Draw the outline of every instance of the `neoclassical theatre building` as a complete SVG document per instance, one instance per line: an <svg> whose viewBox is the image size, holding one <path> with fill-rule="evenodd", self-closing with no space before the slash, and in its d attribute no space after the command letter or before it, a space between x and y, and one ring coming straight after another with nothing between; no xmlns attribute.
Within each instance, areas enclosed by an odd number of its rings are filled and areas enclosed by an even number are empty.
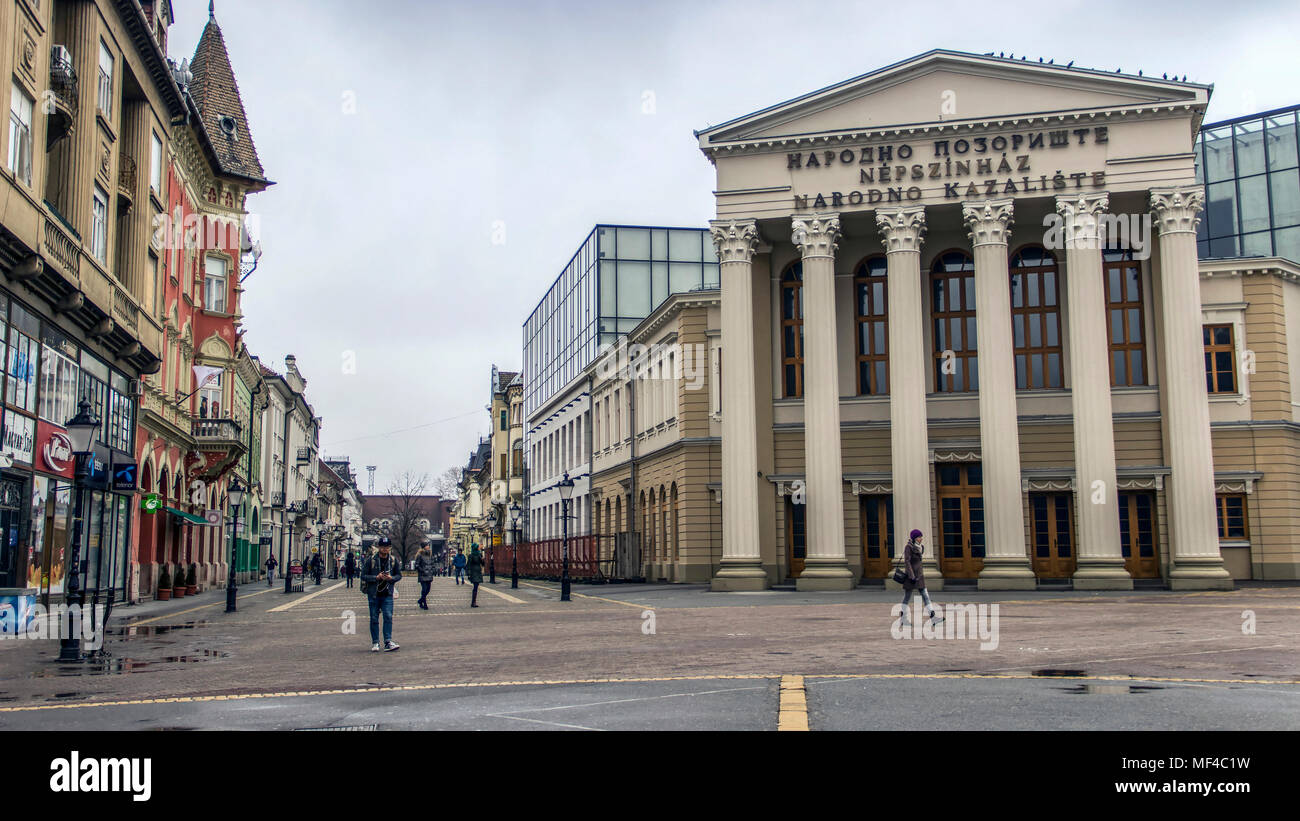
<svg viewBox="0 0 1300 821"><path fill-rule="evenodd" d="M711 225L720 267L720 392L713 424L720 438L720 550L705 549L715 590L755 590L794 577L800 589L834 590L889 576L892 556L915 527L926 533L928 578L990 589L1020 589L1055 583L1082 589L1125 589L1154 583L1177 589L1228 589L1235 578L1296 579L1300 563L1294 514L1300 500L1297 458L1300 370L1286 353L1300 349L1300 267L1278 257L1198 259L1197 232L1205 195L1193 151L1211 90L1207 85L937 50L698 132L700 148L716 167L716 216ZM1295 153L1294 111L1290 134L1273 135Z"/></svg>

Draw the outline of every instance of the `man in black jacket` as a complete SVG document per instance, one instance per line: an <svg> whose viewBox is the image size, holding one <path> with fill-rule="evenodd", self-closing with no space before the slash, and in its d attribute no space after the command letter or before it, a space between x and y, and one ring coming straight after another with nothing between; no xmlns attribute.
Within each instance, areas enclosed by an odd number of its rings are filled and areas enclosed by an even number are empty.
<svg viewBox="0 0 1300 821"><path fill-rule="evenodd" d="M397 583L401 580L401 564L391 553L391 540L387 537L380 537L377 544L378 552L367 559L362 570L361 579L364 591L368 595L372 652L378 652L381 648L379 636L379 625L381 613L383 618L384 651L393 651L399 649L399 645L392 641L393 603Z"/></svg>

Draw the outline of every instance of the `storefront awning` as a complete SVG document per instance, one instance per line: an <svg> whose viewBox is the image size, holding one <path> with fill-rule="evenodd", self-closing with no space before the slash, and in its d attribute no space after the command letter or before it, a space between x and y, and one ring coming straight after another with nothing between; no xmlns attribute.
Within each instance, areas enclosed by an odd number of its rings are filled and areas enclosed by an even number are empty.
<svg viewBox="0 0 1300 821"><path fill-rule="evenodd" d="M165 506L163 507L167 512L188 523L205 526L209 526L210 523L202 517Z"/></svg>

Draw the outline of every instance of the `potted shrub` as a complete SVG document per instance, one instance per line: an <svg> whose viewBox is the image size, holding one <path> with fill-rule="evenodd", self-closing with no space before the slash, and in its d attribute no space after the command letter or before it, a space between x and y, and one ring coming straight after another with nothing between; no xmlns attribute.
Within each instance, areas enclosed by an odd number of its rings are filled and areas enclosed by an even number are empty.
<svg viewBox="0 0 1300 821"><path fill-rule="evenodd" d="M169 601L172 594L172 579L168 570L168 565L163 563L156 593L158 601Z"/></svg>
<svg viewBox="0 0 1300 821"><path fill-rule="evenodd" d="M178 563L174 577L173 594L173 598L181 598L185 596L187 592L187 588L185 582L183 567Z"/></svg>
<svg viewBox="0 0 1300 821"><path fill-rule="evenodd" d="M187 588L187 595L196 595L198 591L197 586L197 563L190 564L186 580Z"/></svg>

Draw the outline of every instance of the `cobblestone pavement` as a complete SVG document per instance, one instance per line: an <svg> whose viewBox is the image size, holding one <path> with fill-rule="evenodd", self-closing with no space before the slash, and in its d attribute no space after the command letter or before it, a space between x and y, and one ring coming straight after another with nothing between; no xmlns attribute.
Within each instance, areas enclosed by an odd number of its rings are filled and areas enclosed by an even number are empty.
<svg viewBox="0 0 1300 821"><path fill-rule="evenodd" d="M677 586L574 586L573 602L561 603L554 583L526 581L511 591L508 575L480 588L479 609L469 608L470 587L440 577L433 582L429 612L418 609L419 583L409 575L399 585L394 636L401 650L371 654L366 598L339 580L285 596L281 587L241 586L238 614L224 614L225 591L114 611L104 659L73 665L57 664L58 642L21 639L0 640L0 729L21 726L33 713L103 702L144 706L157 700L186 716L202 702L255 698L293 698L329 690L338 697L397 692L432 694L486 685L522 688L585 687L613 679L647 690L638 699L683 695L658 691L674 680L721 691L714 697L772 705L769 691L715 686L722 677L747 677L766 688L783 677L808 679L789 689L794 708L822 706L881 698L872 682L923 679L928 692L956 692L963 679L1033 683L1037 687L1107 686L1107 682L1134 677L1155 686L1213 688L1225 699L1240 691L1288 694L1261 715L1294 717L1300 702L1300 590L1296 587L1249 587L1229 592L1040 593L1010 594L947 591L935 596L939 603L999 604L998 646L982 650L979 638L897 639L890 634L895 593L864 588L845 594L718 594ZM798 725L799 709L785 710L780 711ZM528 723L502 718L496 726ZM825 726L854 726L840 719Z"/></svg>

